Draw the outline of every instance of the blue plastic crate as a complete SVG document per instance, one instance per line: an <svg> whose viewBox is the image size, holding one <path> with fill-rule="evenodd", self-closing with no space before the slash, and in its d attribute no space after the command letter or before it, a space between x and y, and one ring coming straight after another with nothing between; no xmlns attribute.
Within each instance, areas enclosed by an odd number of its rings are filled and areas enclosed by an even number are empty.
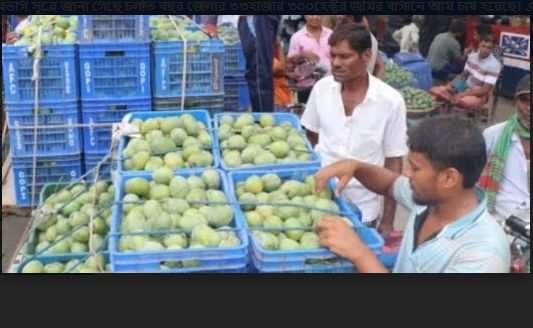
<svg viewBox="0 0 533 328"><path fill-rule="evenodd" d="M45 184L53 183L75 181L82 175L82 161L81 154L71 154L71 155L47 157L41 157L37 158L35 204L38 204L40 191ZM12 165L14 184L15 199L18 206L31 206L31 201L33 177L33 157L12 157Z"/></svg>
<svg viewBox="0 0 533 328"><path fill-rule="evenodd" d="M229 115L236 118L244 113L232 112L225 112L214 115L215 135L216 139L215 140L220 162L220 167L224 170L229 172L238 171L258 170L277 169L308 167L320 167L321 163L321 160L317 152L314 151L310 143L304 133L298 117L291 113L285 113L281 112L273 113L269 113L275 117L277 124L288 122L295 128L300 131L307 142L307 148L308 152L311 156L311 160L307 162L284 163L263 165L256 165L247 167L231 168L226 165L222 157L222 150L220 147L220 142L218 134L219 122L220 118L225 115ZM250 113L257 123L263 113Z"/></svg>
<svg viewBox="0 0 533 328"><path fill-rule="evenodd" d="M82 77L80 81L81 93L81 97L83 101L90 100L111 100L115 101L120 99L143 98L151 97L151 84L150 79L151 75L150 46L150 42L132 42L128 43L90 44L80 44L80 74Z"/></svg>
<svg viewBox="0 0 533 328"><path fill-rule="evenodd" d="M212 143L211 153L213 156L213 163L212 168L218 168L220 164L219 154L216 150L216 140L214 135L210 117L208 112L205 110L184 110L182 111L172 111L150 112L137 112L128 114L127 119L130 122L135 119L146 120L150 118L180 116L186 114L192 115L197 121L202 122L210 133L213 142ZM125 171L123 168L123 163L124 159L122 154L127 145L125 137L120 140L119 147L118 172L122 175L137 175L143 171ZM181 171L180 169L175 171Z"/></svg>
<svg viewBox="0 0 533 328"><path fill-rule="evenodd" d="M114 272L195 272L229 270L244 270L248 262L248 237L243 228L243 223L237 216L237 209L235 205L231 205L235 214L230 227L236 230L237 235L241 242L240 246L228 248L211 248L195 249L171 250L148 252L120 252L118 248L120 237L120 228L122 220L122 206L118 205L113 208L109 249L111 253L112 268ZM141 177L149 181L152 181L152 174L147 172L133 176L121 176L118 182L115 203L120 203L125 195L124 190L124 185L127 181L136 177ZM184 268L163 270L161 266L163 262L183 261L186 260L200 260L199 266L191 268ZM224 191L230 201L231 197L227 178L222 171L217 170L221 182L221 186L220 190ZM189 171L183 171L175 174L183 177L196 176L201 176L203 170L191 170Z"/></svg>
<svg viewBox="0 0 533 328"><path fill-rule="evenodd" d="M40 63L39 101L73 101L77 100L79 95L78 86L77 51L77 46L73 44L69 45L47 45L42 47L43 57ZM24 46L2 45L2 57L3 79L5 94L5 100L7 104L34 103L35 99L35 82L32 81L34 62L34 58L33 54L28 52L29 46Z"/></svg>
<svg viewBox="0 0 533 328"><path fill-rule="evenodd" d="M253 175L257 175L261 176L270 173L275 173L283 180L292 179L300 181L304 180L306 176L314 175L318 172L319 168L313 168L311 167L307 168L286 169L266 169L260 170L229 172L228 178L231 195L234 197L233 201L238 202L236 195L236 186L238 182L244 181L249 177ZM332 196L334 201L338 205L342 215L346 216L353 221L361 222L361 213L358 208L350 205L343 199L337 197L333 194ZM244 218L244 214L239 207L239 213L242 217L241 219L244 223L245 227L249 228ZM336 188L331 180L327 185L332 191Z"/></svg>
<svg viewBox="0 0 533 328"><path fill-rule="evenodd" d="M84 154L84 174L92 170L108 153L108 152L99 153L99 152L94 153L86 152ZM101 165L99 175L99 179L109 180L111 177L111 172L113 165L112 159L110 159ZM95 176L95 171L86 177L87 181L92 181Z"/></svg>
<svg viewBox="0 0 533 328"><path fill-rule="evenodd" d="M144 99L134 99L111 101L86 101L82 102L82 120L83 124L101 123L114 123L121 122L124 116L128 113L134 112L151 111L152 106L150 97ZM90 126L82 127L84 139L84 151L93 153L96 152L106 152L110 149L112 134L111 136L112 126L106 126L98 127Z"/></svg>
<svg viewBox="0 0 533 328"><path fill-rule="evenodd" d="M153 80L155 84L154 97L183 97L182 89L185 87L184 97L195 97L216 94L224 92L224 85L223 81L224 75L223 65L224 55L224 46L222 41L216 39L201 41L187 41L186 56L187 64L184 68L184 42L171 41L165 42L154 42L153 51L155 62L153 76ZM186 79L184 87L183 82L184 73Z"/></svg>
<svg viewBox="0 0 533 328"><path fill-rule="evenodd" d="M383 252L378 256L381 263L388 268L391 269L394 267L397 260L398 254L398 252Z"/></svg>
<svg viewBox="0 0 533 328"><path fill-rule="evenodd" d="M421 55L417 53L405 52L399 52L394 55L393 59L396 64L402 67L408 64L418 62L424 61L424 59Z"/></svg>
<svg viewBox="0 0 533 328"><path fill-rule="evenodd" d="M340 258L326 249L279 251L271 251L263 249L255 236L250 235L251 255L254 266L259 272L293 272L316 273L331 273L354 272L354 268L352 263L345 259ZM383 245L383 240L379 234L375 229L367 228L360 223L356 223L356 228L357 233L361 239L379 258L381 249ZM336 262L327 264L317 263L312 263L313 260L335 260Z"/></svg>
<svg viewBox="0 0 533 328"><path fill-rule="evenodd" d="M429 63L419 54L415 53L397 53L394 57L394 61L400 66L414 75L416 81L413 84L413 86L424 90L429 91L433 85L433 81L431 71L431 67Z"/></svg>
<svg viewBox="0 0 533 328"><path fill-rule="evenodd" d="M241 79L237 79L225 78L225 87L224 85L225 95L224 99L225 105L225 111L229 112L242 111L247 111L251 104L247 80Z"/></svg>
<svg viewBox="0 0 533 328"><path fill-rule="evenodd" d="M414 75L416 81L415 84L418 88L428 91L433 87L433 80L431 72L431 67L429 63L425 61L421 62L411 63L404 66L403 67Z"/></svg>
<svg viewBox="0 0 533 328"><path fill-rule="evenodd" d="M260 272L306 272L310 273L329 272L353 272L353 265L348 261L343 259L339 259L332 253L325 249L280 251L270 251L263 249L255 237L250 232L250 241L251 251L254 267ZM334 200L338 205L342 215L351 220L360 237L367 246L375 252L376 256L380 254L384 243L383 239L375 229L366 228L361 222L361 214L359 210L349 205L343 200L332 195ZM230 172L228 178L230 183L231 193L234 202L238 202L235 195L236 184L253 175L257 175L261 176L270 173L275 173L283 179L292 179L303 181L306 176L315 174L319 169L314 168L301 168L303 169L281 170L266 170L242 172ZM306 262L310 260L324 260L326 259L338 259L337 263L323 264L312 264ZM248 228L243 212L240 208L238 213L246 228ZM330 180L329 187L332 191L335 187L334 184Z"/></svg>
<svg viewBox="0 0 533 328"><path fill-rule="evenodd" d="M79 21L78 34L80 43L116 42L125 42L146 41L150 41L149 19L149 15L79 15Z"/></svg>
<svg viewBox="0 0 533 328"><path fill-rule="evenodd" d="M37 122L38 125L60 125L67 124L68 121L75 123L79 122L79 111L78 102L74 101L54 102L47 101L39 103ZM35 121L35 113L34 104L18 103L7 104L6 107L7 117L9 126L15 126L19 125L24 126L33 126Z"/></svg>
<svg viewBox="0 0 533 328"><path fill-rule="evenodd" d="M56 262L59 262L65 264L71 260L76 260L83 261L87 259L90 255L89 253L85 253L81 254L75 254L63 256L64 255L52 256L41 256L25 258L17 267L16 270L17 273L21 273L24 266L29 262L33 260L36 260L40 262L44 265ZM107 252L101 252L106 262L106 264L110 264L109 253Z"/></svg>
<svg viewBox="0 0 533 328"><path fill-rule="evenodd" d="M213 95L196 97L186 97L184 103L184 108L189 110L194 109L203 109L208 111L211 117L218 113L223 112L225 104L224 99L224 94ZM154 98L153 107L153 111L179 111L182 105L181 102L181 98Z"/></svg>
<svg viewBox="0 0 533 328"><path fill-rule="evenodd" d="M53 156L77 153L81 152L82 137L80 128L76 126L80 123L79 117L78 104L75 102L53 103L49 106L44 104L40 107L39 114L39 124L56 125L63 125L66 127L56 127L50 128L43 126L37 128L37 156ZM10 145L10 152L12 156L33 156L34 148L34 131L33 124L34 122L33 105L9 105L8 117Z"/></svg>
<svg viewBox="0 0 533 328"><path fill-rule="evenodd" d="M244 77L245 72L246 68L246 61L241 43L225 46L224 63L224 75L227 77Z"/></svg>

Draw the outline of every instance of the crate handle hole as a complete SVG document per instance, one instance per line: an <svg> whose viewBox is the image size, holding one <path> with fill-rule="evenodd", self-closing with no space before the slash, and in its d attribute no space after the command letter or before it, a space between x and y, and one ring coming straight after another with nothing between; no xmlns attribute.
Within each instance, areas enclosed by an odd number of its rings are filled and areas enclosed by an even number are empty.
<svg viewBox="0 0 533 328"><path fill-rule="evenodd" d="M124 51L106 51L105 54L106 57L124 57L125 53Z"/></svg>

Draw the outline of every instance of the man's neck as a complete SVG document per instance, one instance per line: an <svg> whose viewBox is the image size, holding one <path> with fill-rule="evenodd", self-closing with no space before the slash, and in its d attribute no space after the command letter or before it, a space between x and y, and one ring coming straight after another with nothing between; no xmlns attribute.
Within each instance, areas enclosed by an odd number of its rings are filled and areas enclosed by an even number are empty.
<svg viewBox="0 0 533 328"><path fill-rule="evenodd" d="M306 25L307 31L312 34L320 35L322 30L322 26L313 27L309 25Z"/></svg>
<svg viewBox="0 0 533 328"><path fill-rule="evenodd" d="M368 88L369 84L369 78L370 78L367 72L366 71L357 78L351 81L343 83L342 88L343 91L354 92L360 90L365 90Z"/></svg>
<svg viewBox="0 0 533 328"><path fill-rule="evenodd" d="M475 192L473 188L471 188L459 193L444 203L442 203L430 209L432 215L442 226L450 224L458 220L474 210L478 205L478 199Z"/></svg>

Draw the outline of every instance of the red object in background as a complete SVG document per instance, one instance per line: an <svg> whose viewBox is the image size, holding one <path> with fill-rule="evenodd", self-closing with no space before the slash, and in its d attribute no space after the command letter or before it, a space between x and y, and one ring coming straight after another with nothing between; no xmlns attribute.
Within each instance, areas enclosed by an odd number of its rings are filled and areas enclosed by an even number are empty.
<svg viewBox="0 0 533 328"><path fill-rule="evenodd" d="M506 25L491 24L490 27L492 36L494 40L496 45L500 45L500 38L501 32L510 32L520 34L525 34L529 35L531 31L527 28L523 27L514 27ZM465 20L466 30L465 45L468 45L472 43L476 29L480 23L473 18L470 17Z"/></svg>
<svg viewBox="0 0 533 328"><path fill-rule="evenodd" d="M400 248L403 236L403 231L393 231L388 234L388 235L384 236L384 246L382 250L385 254L386 253L398 252L399 248Z"/></svg>

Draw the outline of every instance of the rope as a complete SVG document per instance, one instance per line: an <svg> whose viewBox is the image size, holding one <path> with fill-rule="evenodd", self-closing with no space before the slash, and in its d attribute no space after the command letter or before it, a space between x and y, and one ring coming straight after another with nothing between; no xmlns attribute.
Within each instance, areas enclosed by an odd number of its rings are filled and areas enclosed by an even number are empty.
<svg viewBox="0 0 533 328"><path fill-rule="evenodd" d="M188 60L187 51L187 40L181 31L175 20L176 19L173 15L168 15L168 17L176 29L179 34L183 42L183 55L182 78L182 86L181 105L181 109L179 110L183 111L184 110L185 100L187 76L187 58Z"/></svg>
<svg viewBox="0 0 533 328"><path fill-rule="evenodd" d="M37 159L37 149L38 135L37 131L38 125L39 95L40 69L40 62L42 58L42 46L41 42L42 32L42 26L40 26L38 31L38 35L37 42L35 46L35 50L33 68L33 73L32 80L35 81L35 91L34 114L34 134L32 168L32 184L31 207L33 208L35 205L36 181Z"/></svg>

